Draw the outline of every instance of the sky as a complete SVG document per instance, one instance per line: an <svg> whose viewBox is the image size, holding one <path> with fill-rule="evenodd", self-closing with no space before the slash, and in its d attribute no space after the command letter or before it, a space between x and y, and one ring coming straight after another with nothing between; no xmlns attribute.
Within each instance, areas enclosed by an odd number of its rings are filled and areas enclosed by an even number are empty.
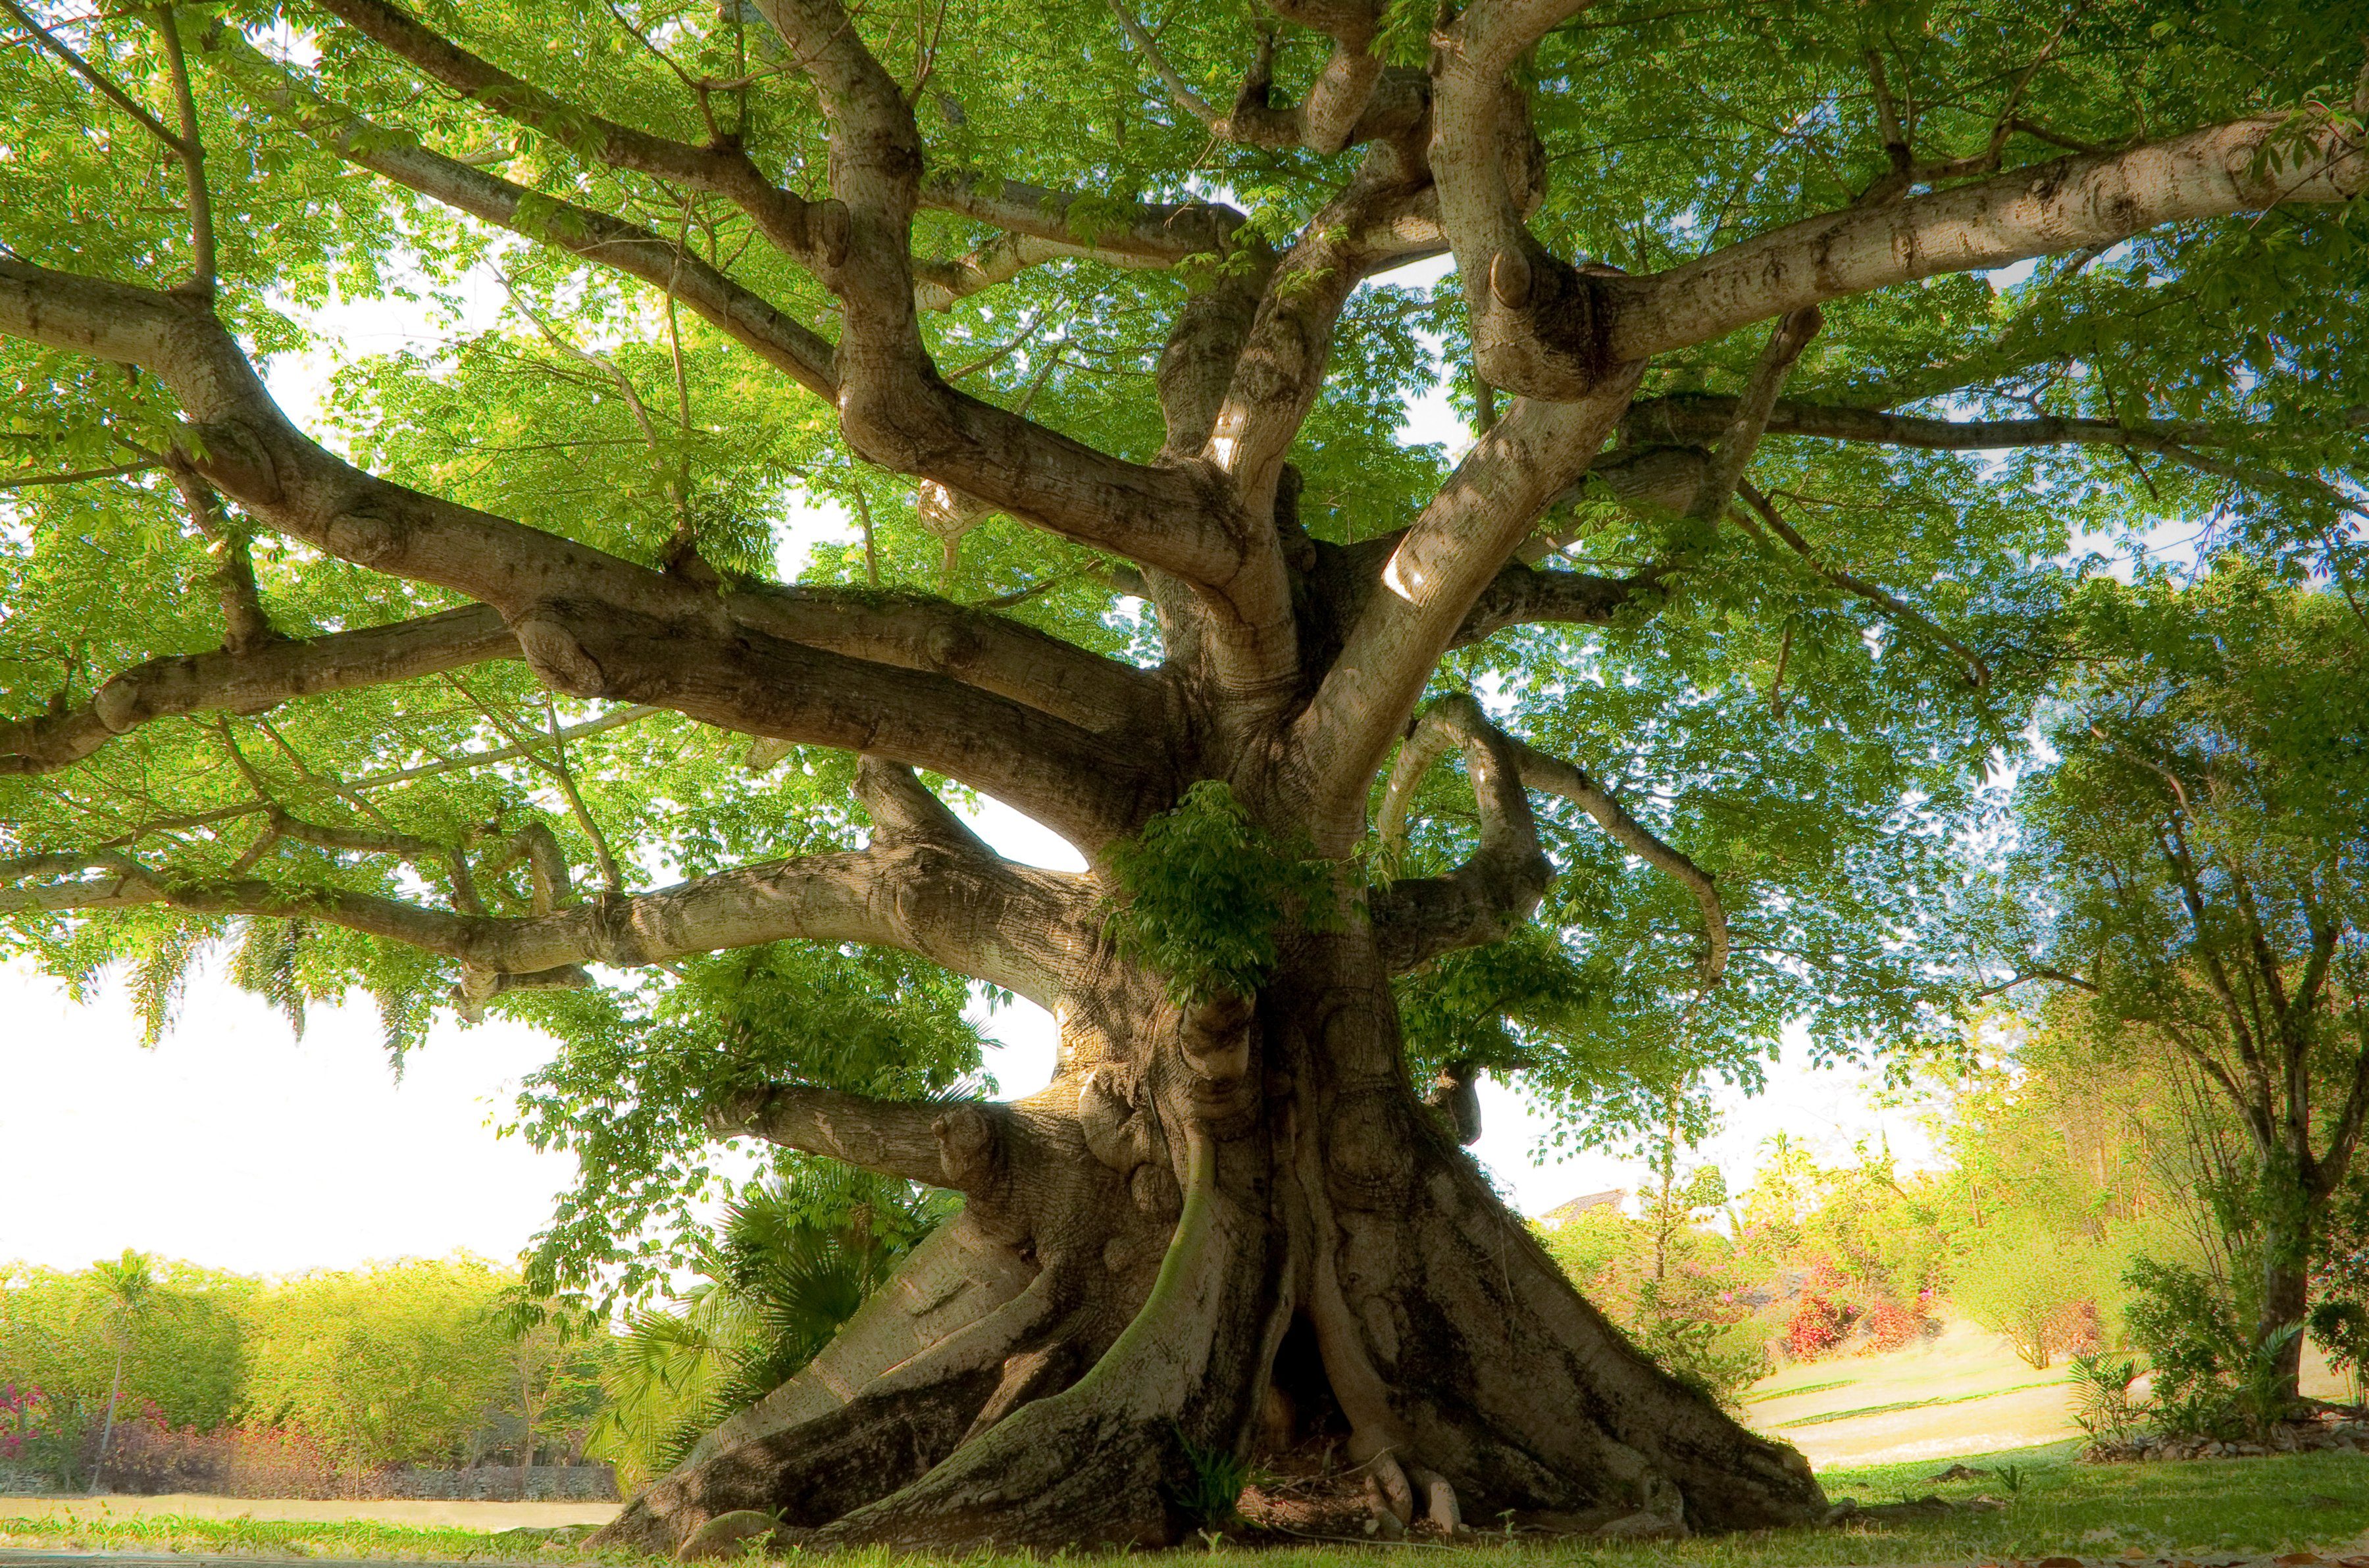
<svg viewBox="0 0 2369 1568"><path fill-rule="evenodd" d="M509 1261L547 1220L553 1196L571 1184L573 1159L498 1137L521 1078L551 1056L552 1043L524 1024L495 1019L472 1028L443 1017L396 1079L387 1064L372 1004L315 1008L301 1041L270 1006L231 987L211 965L192 975L177 1026L151 1050L119 983L76 1005L59 983L17 962L0 966L0 1261L73 1268L131 1248L245 1273L274 1275L463 1251ZM1733 1189L1744 1185L1768 1140L1780 1130L1832 1163L1861 1145L1886 1146L1906 1169L1932 1162L1932 1143L1913 1109L1883 1105L1869 1071L1803 1066L1802 1039L1791 1037L1760 1097L1714 1090L1720 1127L1688 1162L1719 1164ZM1643 1185L1648 1173L1605 1151L1563 1155L1545 1145L1552 1127L1510 1086L1491 1078L1481 1084L1483 1132L1473 1151L1519 1210L1535 1216L1577 1195ZM461 324L432 320L424 305L394 301L333 306L312 318L355 356L435 346L495 320L503 296L491 276L464 280ZM1025 1001L975 1014L992 1042L985 1065L1007 1097L1041 1088L1054 1065L1052 1018ZM1011 858L1069 870L1082 864L1068 843L1015 811L988 799L971 816L984 838ZM268 375L276 396L300 420L317 407L334 366L326 355L282 357ZM1470 439L1440 395L1407 409L1406 436L1460 449ZM780 551L792 572L813 544L839 534L842 520L813 510L792 520ZM1404 269L1390 281L1430 282L1446 261Z"/></svg>
<svg viewBox="0 0 2369 1568"><path fill-rule="evenodd" d="M552 1197L572 1181L572 1159L496 1136L521 1078L550 1057L552 1042L529 1026L495 1018L471 1028L443 1017L395 1078L370 1001L314 1009L301 1041L269 1004L233 989L212 964L192 975L177 1026L150 1050L120 982L76 1005L60 984L19 963L0 967L0 1260L69 1269L130 1248L248 1274L275 1275L465 1250L499 1262L514 1258L548 1218ZM1720 1093L1722 1127L1688 1162L1716 1163L1737 1187L1780 1129L1833 1162L1849 1158L1856 1144L1885 1141L1906 1167L1928 1162L1931 1146L1913 1111L1878 1106L1867 1073L1779 1064L1762 1097ZM1506 1084L1482 1082L1483 1134L1474 1151L1519 1210L1535 1216L1579 1194L1642 1185L1647 1173L1604 1152L1555 1158L1539 1145L1551 1127ZM985 1065L1007 1097L1041 1088L1054 1065L1051 1016L1025 1001L974 1013L995 1042ZM990 801L971 819L1000 853L1034 864L1080 869L1070 847L1020 814Z"/></svg>

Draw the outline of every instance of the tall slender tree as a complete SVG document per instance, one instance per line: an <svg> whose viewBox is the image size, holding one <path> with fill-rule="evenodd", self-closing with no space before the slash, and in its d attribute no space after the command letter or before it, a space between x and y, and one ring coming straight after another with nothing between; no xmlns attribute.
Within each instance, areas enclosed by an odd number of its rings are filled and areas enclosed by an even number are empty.
<svg viewBox="0 0 2369 1568"><path fill-rule="evenodd" d="M662 1548L722 1511L761 1506L827 1542L1171 1540L1189 1457L1246 1445L1271 1388L1332 1420L1399 1518L1592 1508L1628 1529L1768 1526L1822 1512L1808 1466L1652 1365L1580 1299L1465 1156L1477 1071L1513 1072L1589 1116L1642 1118L1686 1068L1745 1077L1787 1015L1832 1045L1915 1027L1949 985L1920 933L1950 902L1948 821L1981 760L2016 744L2074 531L2193 509L2279 551L2331 553L2361 456L2359 30L2340 6L1952 3L1284 0L1222 14L1070 1L844 7L838 0L403 9L385 0L103 11L1 0L0 319L14 498L6 543L7 916L62 973L236 933L245 974L284 1003L368 984L406 1043L441 995L566 1024L589 1143L670 1115L964 1193L967 1202L822 1358L637 1498L608 1539ZM1062 1045L1052 1085L1015 1104L933 1102L943 1061L865 1070L815 1034L808 1066L663 1016L711 951L786 942L898 948L1051 1010ZM995 795L1069 840L1088 869L1058 874L998 856L944 804L942 787ZM845 503L863 541L773 581L793 490ZM1450 452L1401 439L1406 402L1439 390L1476 432ZM437 351L370 355L386 314L429 310L455 337ZM581 989L667 965L652 997ZM297 352L327 381L318 417L300 406ZM874 967L887 1017L910 982Z"/></svg>
<svg viewBox="0 0 2369 1568"><path fill-rule="evenodd" d="M124 1368L138 1325L152 1303L158 1281L153 1260L129 1248L118 1259L95 1261L91 1273L106 1298L115 1357L99 1445L94 1460L89 1490L95 1496L101 1489L121 1391Z"/></svg>

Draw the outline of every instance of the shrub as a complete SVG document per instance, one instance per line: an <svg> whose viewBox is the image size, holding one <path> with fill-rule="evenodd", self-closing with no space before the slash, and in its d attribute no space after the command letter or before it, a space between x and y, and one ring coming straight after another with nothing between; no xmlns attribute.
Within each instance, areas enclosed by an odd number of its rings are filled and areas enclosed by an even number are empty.
<svg viewBox="0 0 2369 1568"><path fill-rule="evenodd" d="M2035 1369L2046 1368L2059 1353L2092 1350L2100 1340L2097 1269L2107 1254L2102 1248L2067 1242L2030 1222L1995 1225L1959 1262L1952 1273L1951 1295L1973 1322L2008 1339L2018 1356Z"/></svg>
<svg viewBox="0 0 2369 1568"><path fill-rule="evenodd" d="M2134 1293L2127 1311L2134 1341L2151 1357L2153 1392L2149 1413L2167 1433L2226 1438L2243 1436L2261 1438L2271 1425L2293 1413L2279 1362L2304 1325L2295 1323L2258 1344L2245 1327L2246 1307L2208 1276L2180 1264L2141 1257L2125 1276Z"/></svg>
<svg viewBox="0 0 2369 1568"><path fill-rule="evenodd" d="M1921 1296L1915 1307L1905 1306L1887 1298L1878 1298L1868 1310L1862 1328L1868 1338L1860 1354L1880 1354L1902 1349L1924 1337L1929 1319Z"/></svg>
<svg viewBox="0 0 2369 1568"><path fill-rule="evenodd" d="M1834 1300L1822 1289L1805 1289L1787 1323L1784 1341L1795 1360L1814 1360L1838 1348L1851 1327L1858 1310L1848 1304Z"/></svg>
<svg viewBox="0 0 2369 1568"><path fill-rule="evenodd" d="M258 1301L252 1333L248 1416L269 1426L293 1425L312 1435L346 1466L364 1468L407 1462L437 1463L458 1458L486 1413L505 1402L513 1384L505 1324L497 1314L512 1278L477 1260L410 1260L349 1272L310 1274L286 1282Z"/></svg>
<svg viewBox="0 0 2369 1568"><path fill-rule="evenodd" d="M2068 1383L2074 1391L2073 1419L2093 1444L2116 1444L2125 1440L2138 1423L2140 1412L2132 1391L2140 1372L2136 1359L2128 1357L2112 1361L2094 1353L2075 1356L2068 1368Z"/></svg>

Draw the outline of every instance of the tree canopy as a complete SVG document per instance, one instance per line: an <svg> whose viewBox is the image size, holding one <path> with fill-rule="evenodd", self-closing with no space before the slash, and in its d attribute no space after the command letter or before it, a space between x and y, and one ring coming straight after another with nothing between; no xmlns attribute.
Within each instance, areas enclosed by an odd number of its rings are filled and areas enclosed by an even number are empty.
<svg viewBox="0 0 2369 1568"><path fill-rule="evenodd" d="M80 985L125 964L155 1028L208 943L289 1013L360 986L378 997L398 1058L438 1011L516 1010L566 1042L524 1113L535 1134L592 1153L548 1260L554 1276L651 1263L624 1242L731 1132L958 1189L1023 1269L1070 1269L1047 1237L1109 1225L1082 1318L1014 1330L1011 1383L947 1433L988 1468L1005 1421L1153 1302L1157 1256L1234 1257L1242 1283L1194 1329L1253 1344L1260 1196L1322 1235L1332 1202L1488 1252L1501 1216L1434 1145L1411 1084L1467 1137L1475 1074L1513 1074L1590 1138L1643 1133L1706 1071L1745 1082L1793 1020L1825 1051L1951 1036L1968 984L1977 794L2028 755L2035 704L2066 668L2090 558L2176 522L2285 577L2350 584L2363 569L2364 75L2355 6L2139 0L2053 9L1979 0L1816 0L1671 7L1658 0L1285 0L1210 13L1115 4L429 6L331 0L103 12L0 0L1 542L0 910L11 945ZM1815 1490L1699 1402L1532 1487L1534 1502L1617 1472L1643 1513L1740 1524L1797 1516ZM1301 1280L1361 1454L1434 1455L1383 1490L1498 1497L1372 1368L1399 1359L1348 1263ZM944 1107L974 1061L962 985L1028 997L1063 1020L1063 1072L1035 1108ZM995 857L945 807L963 790L1001 798L1070 841L1089 871L1050 873ZM1255 1378L1210 1404L1175 1391L1125 1416L1150 1451L1235 1440ZM1295 1095L1333 1185L1287 1173ZM898 1507L971 1507L957 1463ZM1633 1375L1623 1350L1530 1380ZM1046 1495L1099 1485L1049 1448ZM1731 1495L1686 1467L1720 1451ZM1536 1343L1596 1343L1576 1316Z"/></svg>

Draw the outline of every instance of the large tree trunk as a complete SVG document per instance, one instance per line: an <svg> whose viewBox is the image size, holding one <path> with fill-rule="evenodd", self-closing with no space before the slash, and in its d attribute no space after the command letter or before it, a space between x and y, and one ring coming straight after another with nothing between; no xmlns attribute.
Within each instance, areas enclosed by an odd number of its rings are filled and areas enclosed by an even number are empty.
<svg viewBox="0 0 2369 1568"><path fill-rule="evenodd" d="M1821 1515L1825 1500L1798 1452L1745 1431L1710 1401L1657 1368L1582 1299L1409 1084L1383 964L1363 927L1302 940L1253 1008L1179 1010L1150 978L1115 963L1060 1011L1063 1055L1055 1082L975 1136L947 1117L937 1127L951 1182L971 1194L967 1214L927 1245L807 1373L720 1430L602 1534L605 1544L669 1551L718 1515L764 1509L826 1543L1169 1544L1194 1526L1192 1457L1330 1439L1344 1446L1378 1509L1419 1525L1532 1512L1643 1528L1722 1529L1797 1522Z"/></svg>

